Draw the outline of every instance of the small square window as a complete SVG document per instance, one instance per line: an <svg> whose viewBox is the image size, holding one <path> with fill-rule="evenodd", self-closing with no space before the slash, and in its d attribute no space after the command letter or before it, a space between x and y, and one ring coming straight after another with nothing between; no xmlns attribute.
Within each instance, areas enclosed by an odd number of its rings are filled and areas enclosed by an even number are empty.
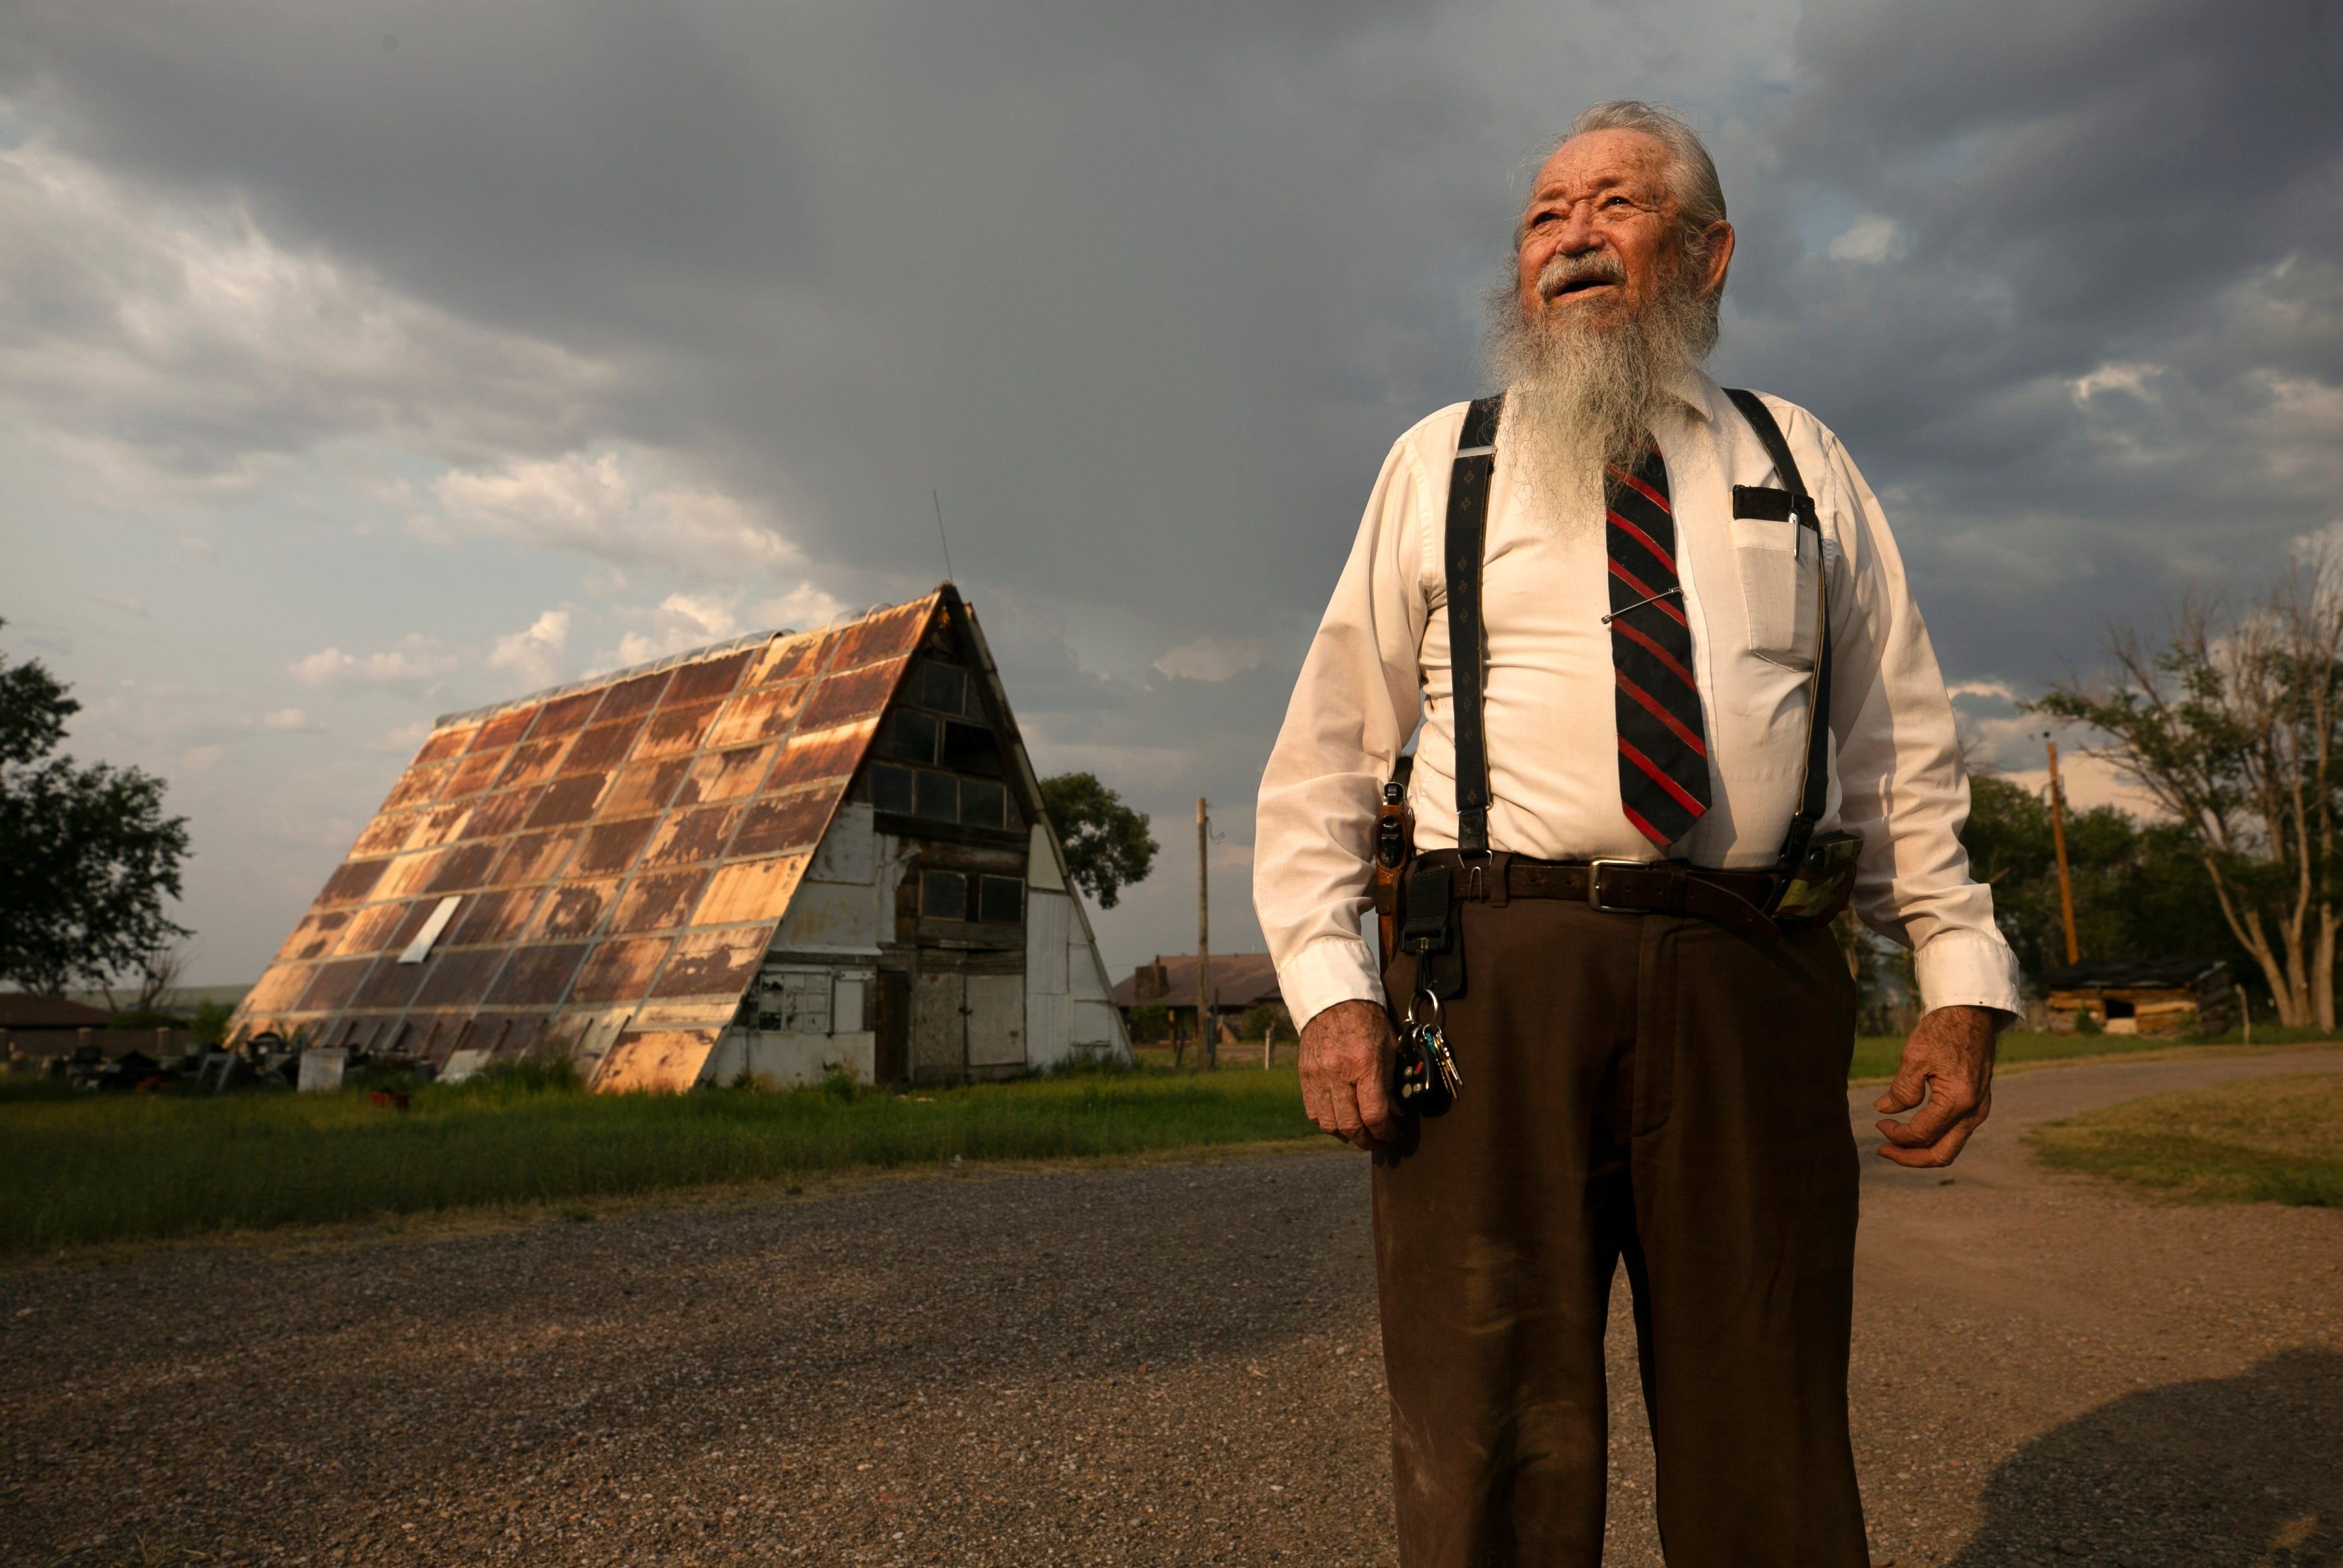
<svg viewBox="0 0 2343 1568"><path fill-rule="evenodd" d="M1002 773L1001 752L992 731L979 724L947 720L942 723L942 748L940 757L942 765L956 771L999 779Z"/></svg>
<svg viewBox="0 0 2343 1568"><path fill-rule="evenodd" d="M758 986L756 1027L761 1030L806 1034L829 1034L831 1030L831 978L826 974L789 973L764 978Z"/></svg>
<svg viewBox="0 0 2343 1568"><path fill-rule="evenodd" d="M987 875L980 878L979 919L985 921L1015 923L1022 919L1024 885L1021 879Z"/></svg>
<svg viewBox="0 0 2343 1568"><path fill-rule="evenodd" d="M967 919L968 879L960 872L924 871L921 877L921 914L929 919L960 920Z"/></svg>
<svg viewBox="0 0 2343 1568"><path fill-rule="evenodd" d="M874 766L870 771L870 803L877 811L908 815L913 809L913 774L905 769Z"/></svg>
<svg viewBox="0 0 2343 1568"><path fill-rule="evenodd" d="M1003 785L965 779L960 782L960 820L968 825L998 829L1005 826L1005 790Z"/></svg>
<svg viewBox="0 0 2343 1568"><path fill-rule="evenodd" d="M936 762L939 720L930 715L898 709L889 717L880 747L880 754L892 759L931 765Z"/></svg>
<svg viewBox="0 0 2343 1568"><path fill-rule="evenodd" d="M915 775L915 795L914 812L918 817L942 821L958 820L958 780L949 775L923 771Z"/></svg>
<svg viewBox="0 0 2343 1568"><path fill-rule="evenodd" d="M966 683L965 672L958 667L930 661L922 667L922 705L939 711L956 714L964 711Z"/></svg>

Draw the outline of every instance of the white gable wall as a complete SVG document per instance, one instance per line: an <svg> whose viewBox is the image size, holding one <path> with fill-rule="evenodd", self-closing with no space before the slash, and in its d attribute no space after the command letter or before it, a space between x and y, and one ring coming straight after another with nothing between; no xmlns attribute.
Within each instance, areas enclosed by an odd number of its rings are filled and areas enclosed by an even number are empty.
<svg viewBox="0 0 2343 1568"><path fill-rule="evenodd" d="M1029 1066L1047 1067L1081 1052L1130 1060L1129 1041L1084 910L1065 877L1054 836L1044 823L1033 826L1028 876L1027 1031Z"/></svg>

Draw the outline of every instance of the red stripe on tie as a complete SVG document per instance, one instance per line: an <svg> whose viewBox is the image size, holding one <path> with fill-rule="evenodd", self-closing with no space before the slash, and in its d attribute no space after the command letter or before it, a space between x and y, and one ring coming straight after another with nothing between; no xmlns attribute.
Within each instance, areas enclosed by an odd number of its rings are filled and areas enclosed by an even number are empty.
<svg viewBox="0 0 2343 1568"><path fill-rule="evenodd" d="M1650 638L1622 620L1614 620L1612 627L1614 632L1627 637L1657 658L1673 673L1684 681L1687 688L1697 693L1697 683L1693 674L1672 655Z"/></svg>
<svg viewBox="0 0 2343 1568"><path fill-rule="evenodd" d="M1685 790L1624 738L1620 738L1617 743L1621 753L1669 794L1680 806L1695 819L1704 814L1707 808Z"/></svg>
<svg viewBox="0 0 2343 1568"><path fill-rule="evenodd" d="M1624 814L1636 829L1659 848L1664 849L1673 841L1667 836L1655 828L1631 807L1623 802L1622 809Z"/></svg>
<svg viewBox="0 0 2343 1568"><path fill-rule="evenodd" d="M1609 571L1627 585L1640 600L1653 601L1651 607L1660 609L1682 624L1688 625L1684 613L1665 599L1658 598L1655 593L1614 558L1608 561ZM1611 623L1615 627L1622 624L1615 619Z"/></svg>
<svg viewBox="0 0 2343 1568"><path fill-rule="evenodd" d="M1654 699L1634 683L1623 672L1614 671L1614 678L1619 688L1657 719L1696 754L1705 759L1706 754L1703 740Z"/></svg>
<svg viewBox="0 0 2343 1568"><path fill-rule="evenodd" d="M1638 477L1613 466L1605 465L1605 470L1608 475L1636 490L1660 508L1663 513L1673 515L1667 499Z"/></svg>
<svg viewBox="0 0 2343 1568"><path fill-rule="evenodd" d="M1671 553L1663 548L1644 530L1614 510L1607 512L1608 521L1637 540L1673 574L1677 569Z"/></svg>

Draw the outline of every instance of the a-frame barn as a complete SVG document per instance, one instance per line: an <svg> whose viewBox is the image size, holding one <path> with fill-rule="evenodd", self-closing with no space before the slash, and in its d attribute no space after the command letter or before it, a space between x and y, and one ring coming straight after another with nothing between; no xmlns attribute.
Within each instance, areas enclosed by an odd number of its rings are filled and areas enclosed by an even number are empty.
<svg viewBox="0 0 2343 1568"><path fill-rule="evenodd" d="M236 1014L232 1040L269 1029L312 1045L406 1051L438 1063L461 1050L501 1059L565 1053L597 1089L679 1089L710 1081L807 1082L840 1068L877 1083L1006 1077L1085 1050L1127 1057L1129 1046L1096 946L980 627L949 584L924 598L816 632L757 635L441 720Z"/></svg>

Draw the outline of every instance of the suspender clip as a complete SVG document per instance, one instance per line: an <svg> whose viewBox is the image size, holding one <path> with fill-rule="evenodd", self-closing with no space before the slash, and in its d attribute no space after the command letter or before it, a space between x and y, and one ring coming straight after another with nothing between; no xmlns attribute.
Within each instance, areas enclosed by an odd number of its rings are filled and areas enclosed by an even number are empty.
<svg viewBox="0 0 2343 1568"><path fill-rule="evenodd" d="M1491 897L1493 857L1491 850L1483 849L1476 850L1459 850L1460 864L1465 874L1465 886L1460 897L1474 900L1483 900Z"/></svg>

